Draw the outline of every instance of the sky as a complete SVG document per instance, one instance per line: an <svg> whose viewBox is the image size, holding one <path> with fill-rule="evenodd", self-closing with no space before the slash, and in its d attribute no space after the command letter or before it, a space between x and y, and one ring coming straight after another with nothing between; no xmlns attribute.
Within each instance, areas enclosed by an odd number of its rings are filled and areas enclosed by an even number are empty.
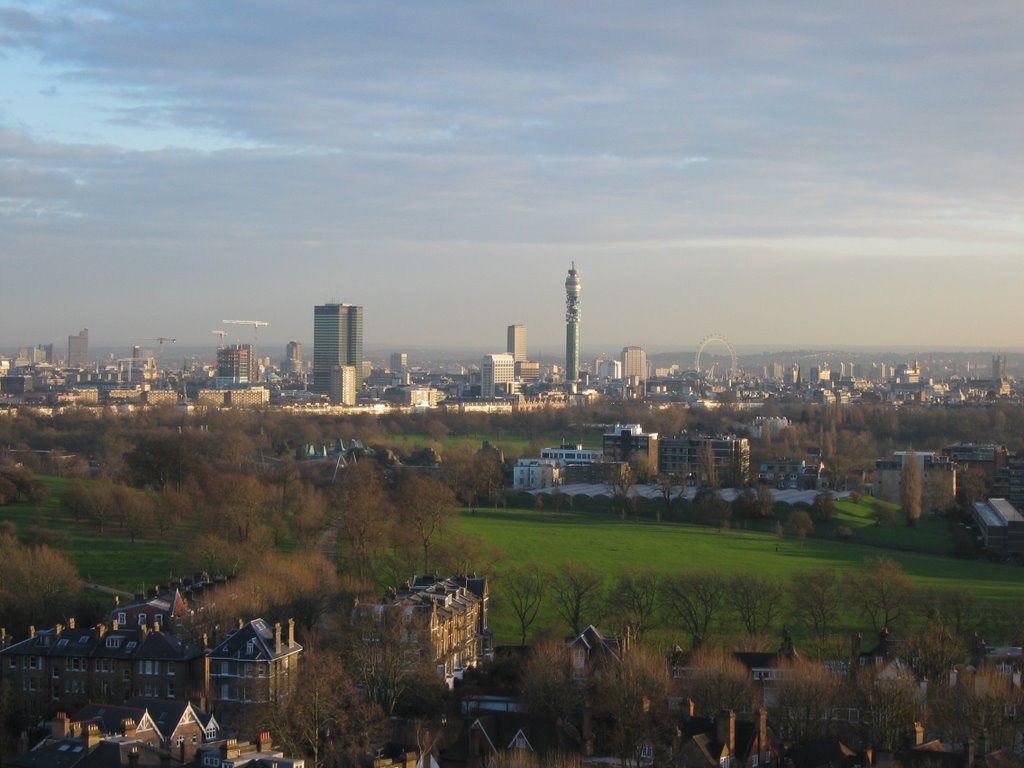
<svg viewBox="0 0 1024 768"><path fill-rule="evenodd" d="M57 343L86 326L95 346L163 336L215 346L211 330L228 329L230 340L249 341L248 332L222 319L262 319L261 350L293 339L311 343L313 305L333 301L364 305L366 345L480 347L503 351L507 324L526 324L531 354L564 348L564 278L573 261L580 273L583 347L635 345L692 349L708 334L722 334L735 345L770 348L863 346L1020 347L1024 275L1024 20L1019 0L908 2L561 2L220 0L0 2L0 345Z"/></svg>

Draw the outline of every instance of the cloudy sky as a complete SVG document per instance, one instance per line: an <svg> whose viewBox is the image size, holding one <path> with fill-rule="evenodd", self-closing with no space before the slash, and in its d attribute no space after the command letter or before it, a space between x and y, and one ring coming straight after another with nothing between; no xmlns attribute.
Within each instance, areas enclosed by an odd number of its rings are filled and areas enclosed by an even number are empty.
<svg viewBox="0 0 1024 768"><path fill-rule="evenodd" d="M166 336L213 345L222 318L268 320L260 341L312 340L312 305L334 300L365 306L367 345L503 347L506 324L526 323L532 352L555 354L564 343L564 276L573 260L581 272L584 346L639 344L692 349L703 335L720 332L737 345L1021 347L1024 240L1024 20L1019 0L912 2L530 2L225 0L16 2L0 6L0 345L59 342L86 325L95 344L129 344L132 337Z"/></svg>

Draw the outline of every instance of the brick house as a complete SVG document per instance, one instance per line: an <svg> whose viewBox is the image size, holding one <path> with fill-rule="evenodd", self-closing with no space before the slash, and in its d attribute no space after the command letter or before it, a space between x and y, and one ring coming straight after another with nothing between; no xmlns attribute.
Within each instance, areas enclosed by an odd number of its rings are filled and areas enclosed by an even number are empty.
<svg viewBox="0 0 1024 768"><path fill-rule="evenodd" d="M33 716L48 716L56 709L77 709L92 701L122 703L137 695L181 701L205 693L210 682L205 648L182 641L157 629L150 631L147 627L124 629L116 622L108 629L104 623L88 629L76 628L73 618L66 627L60 624L51 629L38 632L32 627L28 638L11 644L0 650L0 679L9 680L19 709Z"/></svg>
<svg viewBox="0 0 1024 768"><path fill-rule="evenodd" d="M247 623L239 621L239 626L231 631L224 640L211 651L209 658L211 700L227 704L243 704L272 702L286 697L292 693L296 685L298 661L303 649L294 638L294 620L289 619L286 637L282 637L281 623L270 626L260 617Z"/></svg>

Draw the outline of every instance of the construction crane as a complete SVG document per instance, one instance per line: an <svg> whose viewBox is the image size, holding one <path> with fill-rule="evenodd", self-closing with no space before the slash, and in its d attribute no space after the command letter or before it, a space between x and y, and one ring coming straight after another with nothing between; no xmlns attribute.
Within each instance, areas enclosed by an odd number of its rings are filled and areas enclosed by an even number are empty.
<svg viewBox="0 0 1024 768"><path fill-rule="evenodd" d="M220 348L224 348L224 339L228 332L221 330L212 330L211 333L218 336L220 341Z"/></svg>
<svg viewBox="0 0 1024 768"><path fill-rule="evenodd" d="M158 341L159 347L157 357L157 365L159 375L164 375L163 364L163 348L165 343L170 343L172 344L176 342L176 338L160 336L160 337L137 338L136 340L153 341ZM166 383L166 376L164 380Z"/></svg>
<svg viewBox="0 0 1024 768"><path fill-rule="evenodd" d="M254 370L258 371L258 357L257 353L258 339L258 328L269 326L269 322L256 320L222 320L222 323L226 324L249 325L253 327L254 333L254 339L252 351L252 356L254 363Z"/></svg>

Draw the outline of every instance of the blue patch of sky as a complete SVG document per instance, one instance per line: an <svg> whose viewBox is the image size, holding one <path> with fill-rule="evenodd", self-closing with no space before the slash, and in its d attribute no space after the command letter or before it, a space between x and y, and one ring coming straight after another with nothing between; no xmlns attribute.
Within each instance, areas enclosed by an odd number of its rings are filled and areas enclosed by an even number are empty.
<svg viewBox="0 0 1024 768"><path fill-rule="evenodd" d="M150 89L127 89L101 85L76 76L72 69L46 62L31 48L5 50L4 68L12 74L6 94L0 98L0 123L39 142L70 144L94 144L114 147L128 151L148 151L176 148L205 152L236 148L253 148L258 144L207 128L179 125L165 118L178 106L173 100Z"/></svg>

